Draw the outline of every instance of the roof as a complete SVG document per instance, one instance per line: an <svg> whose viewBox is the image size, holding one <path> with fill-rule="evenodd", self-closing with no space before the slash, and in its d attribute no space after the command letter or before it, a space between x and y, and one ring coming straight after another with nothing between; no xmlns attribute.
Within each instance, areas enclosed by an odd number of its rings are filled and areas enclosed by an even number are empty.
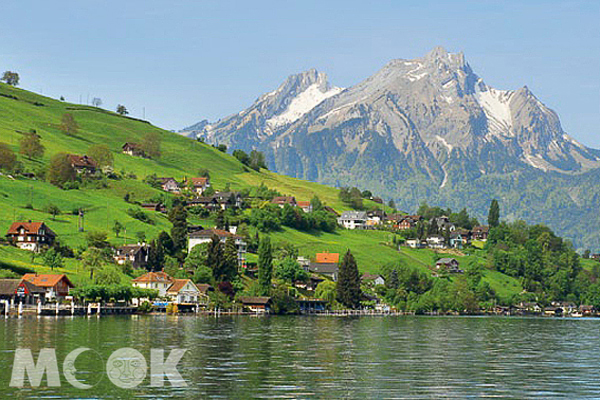
<svg viewBox="0 0 600 400"><path fill-rule="evenodd" d="M189 279L174 279L173 283L172 284L167 290L168 293L177 293L181 291L188 283L192 283L195 286L192 281Z"/></svg>
<svg viewBox="0 0 600 400"><path fill-rule="evenodd" d="M381 275L377 274L376 275L370 274L364 274L361 276L361 280L375 280L381 277L383 280L383 278Z"/></svg>
<svg viewBox="0 0 600 400"><path fill-rule="evenodd" d="M22 283L27 289L31 293L42 293L45 291L32 283L28 281L21 279L0 279L0 295L9 296L14 295L17 289Z"/></svg>
<svg viewBox="0 0 600 400"><path fill-rule="evenodd" d="M137 244L132 244L130 245L125 245L118 248L117 250L121 253L136 254L145 247L145 246Z"/></svg>
<svg viewBox="0 0 600 400"><path fill-rule="evenodd" d="M266 305L271 302L271 298L269 297L253 297L247 296L249 297L240 297L239 300L242 304L249 304Z"/></svg>
<svg viewBox="0 0 600 400"><path fill-rule="evenodd" d="M236 238L240 238L240 236L235 235L228 231L223 230L219 229L212 228L210 229L205 229L198 231L189 233L189 238L210 238L214 235L216 235L220 238L232 237Z"/></svg>
<svg viewBox="0 0 600 400"><path fill-rule="evenodd" d="M454 262L458 263L458 261L456 259L452 258L441 258L435 263L438 264L449 264Z"/></svg>
<svg viewBox="0 0 600 400"><path fill-rule="evenodd" d="M174 181L176 183L178 182L172 177L160 177L156 178L159 183L164 184L170 181Z"/></svg>
<svg viewBox="0 0 600 400"><path fill-rule="evenodd" d="M311 263L309 266L309 271L311 272L324 274L333 273L337 273L339 270L339 265L336 263Z"/></svg>
<svg viewBox="0 0 600 400"><path fill-rule="evenodd" d="M309 207L310 207L311 203L310 201L298 201L297 203L298 207L304 208Z"/></svg>
<svg viewBox="0 0 600 400"><path fill-rule="evenodd" d="M200 292L205 294L210 291L214 291L214 289L211 285L207 284L196 284L196 286L199 290Z"/></svg>
<svg viewBox="0 0 600 400"><path fill-rule="evenodd" d="M30 273L24 275L23 279L39 287L55 287L62 279L66 282L69 287L75 287L70 281L65 274L40 274Z"/></svg>
<svg viewBox="0 0 600 400"><path fill-rule="evenodd" d="M90 157L89 158L86 154L82 156L73 154L68 154L68 158L70 162L74 167L85 168L96 168L97 166L96 162Z"/></svg>
<svg viewBox="0 0 600 400"><path fill-rule="evenodd" d="M366 220L367 218L367 213L363 211L344 211L341 216L340 218L343 219L355 219L353 220L359 219Z"/></svg>
<svg viewBox="0 0 600 400"><path fill-rule="evenodd" d="M139 144L131 142L126 142L122 147L123 149L127 148L136 149L141 149L141 146Z"/></svg>
<svg viewBox="0 0 600 400"><path fill-rule="evenodd" d="M489 226L477 226L472 229L473 232L482 233L488 233L489 231Z"/></svg>
<svg viewBox="0 0 600 400"><path fill-rule="evenodd" d="M32 234L39 234L39 230L45 226L46 234L51 236L55 236L54 232L46 226L44 222L33 222L29 221L27 222L16 222L11 225L6 235L15 235L19 234L19 231L22 226L25 229L27 233Z"/></svg>
<svg viewBox="0 0 600 400"><path fill-rule="evenodd" d="M337 216L341 215L331 207L329 206L323 206L323 209L328 212Z"/></svg>
<svg viewBox="0 0 600 400"><path fill-rule="evenodd" d="M339 253L328 253L324 252L326 253L316 253L316 258L315 262L318 263L339 263L339 259L340 257Z"/></svg>
<svg viewBox="0 0 600 400"><path fill-rule="evenodd" d="M206 177L200 177L196 178L192 178L190 179L190 183L195 187L202 186L206 186L208 183L209 179Z"/></svg>
<svg viewBox="0 0 600 400"><path fill-rule="evenodd" d="M132 282L139 283L166 283L173 282L174 278L162 271L157 272L149 272L139 277L132 280Z"/></svg>
<svg viewBox="0 0 600 400"><path fill-rule="evenodd" d="M296 203L295 197L291 196L277 196L279 197L274 197L271 202L275 204L287 204Z"/></svg>

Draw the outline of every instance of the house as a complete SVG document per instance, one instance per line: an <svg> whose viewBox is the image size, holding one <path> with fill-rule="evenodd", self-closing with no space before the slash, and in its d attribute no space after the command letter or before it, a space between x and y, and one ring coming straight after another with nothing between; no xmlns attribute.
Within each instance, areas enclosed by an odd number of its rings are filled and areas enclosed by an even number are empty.
<svg viewBox="0 0 600 400"><path fill-rule="evenodd" d="M459 263L456 259L452 258L442 258L436 262L436 268L437 270L441 270L443 269L450 273L461 273L465 272L461 270L459 268Z"/></svg>
<svg viewBox="0 0 600 400"><path fill-rule="evenodd" d="M339 263L323 263L311 262L308 268L308 272L313 273L320 274L326 276L330 278L334 281L337 281L338 276L339 272Z"/></svg>
<svg viewBox="0 0 600 400"><path fill-rule="evenodd" d="M371 200L376 203L381 204L383 204L383 199L379 197L372 197Z"/></svg>
<svg viewBox="0 0 600 400"><path fill-rule="evenodd" d="M157 212L166 213L166 207L161 203L144 203L140 206L144 209L148 211L152 211Z"/></svg>
<svg viewBox="0 0 600 400"><path fill-rule="evenodd" d="M385 217L385 220L386 224L393 225L397 230L398 228L400 223L405 217L404 215L398 214L390 214Z"/></svg>
<svg viewBox="0 0 600 400"><path fill-rule="evenodd" d="M329 263L339 263L340 255L339 253L332 253L325 252L321 253L316 253L315 260L316 263L326 264Z"/></svg>
<svg viewBox="0 0 600 400"><path fill-rule="evenodd" d="M469 244L470 234L468 231L464 230L456 230L453 232L451 232L450 237L450 242L449 244L451 248L461 249L465 247L465 246Z"/></svg>
<svg viewBox="0 0 600 400"><path fill-rule="evenodd" d="M452 232L456 229L455 225L450 222L448 217L446 216L440 216L442 217L434 218L430 221L432 225L437 225L438 230L441 232L449 231Z"/></svg>
<svg viewBox="0 0 600 400"><path fill-rule="evenodd" d="M230 192L216 192L213 197L220 208L224 210L232 208L241 208L243 204L243 198L240 193L234 192L228 191Z"/></svg>
<svg viewBox="0 0 600 400"><path fill-rule="evenodd" d="M90 175L95 174L97 168L97 164L92 158L85 155L82 156L78 155L70 154L67 156L71 165L75 170L79 174L85 174Z"/></svg>
<svg viewBox="0 0 600 400"><path fill-rule="evenodd" d="M344 228L353 230L356 229L366 229L367 225L367 213L363 211L345 211L337 220L339 225L342 225Z"/></svg>
<svg viewBox="0 0 600 400"><path fill-rule="evenodd" d="M44 297L46 301L55 299L58 300L62 299L69 295L69 292L74 286L65 274L42 274L31 273L23 275L23 279L42 289L44 293Z"/></svg>
<svg viewBox="0 0 600 400"><path fill-rule="evenodd" d="M363 283L377 285L385 285L385 279L380 275L364 274L361 276L361 280Z"/></svg>
<svg viewBox="0 0 600 400"><path fill-rule="evenodd" d="M35 304L39 301L44 301L45 290L24 279L0 279L0 300L7 300L11 304Z"/></svg>
<svg viewBox="0 0 600 400"><path fill-rule="evenodd" d="M305 213L309 213L312 212L312 205L310 201L298 201L297 204L297 206L301 208Z"/></svg>
<svg viewBox="0 0 600 400"><path fill-rule="evenodd" d="M272 204L276 204L277 205L281 208L283 208L285 204L289 204L291 206L296 208L297 204L295 197L291 196L277 196L279 197L274 197L271 201Z"/></svg>
<svg viewBox="0 0 600 400"><path fill-rule="evenodd" d="M270 312L270 308L272 303L270 297L240 297L238 300L241 304L243 308L248 310L252 312L261 313L266 313Z"/></svg>
<svg viewBox="0 0 600 400"><path fill-rule="evenodd" d="M146 157L145 153L140 145L136 143L128 142L122 146L122 150L123 154L126 154L131 156Z"/></svg>
<svg viewBox="0 0 600 400"><path fill-rule="evenodd" d="M192 178L188 181L188 185L195 195L201 196L208 187L210 187L210 181L208 177L200 177L196 178Z"/></svg>
<svg viewBox="0 0 600 400"><path fill-rule="evenodd" d="M56 234L42 222L35 222L30 221L26 222L18 222L12 223L6 235L7 239L16 246L23 250L38 252L43 248L50 246L55 242Z"/></svg>
<svg viewBox="0 0 600 400"><path fill-rule="evenodd" d="M582 305L579 307L579 311L582 315L583 316L592 316L596 314L596 310L594 306L590 305Z"/></svg>
<svg viewBox="0 0 600 400"><path fill-rule="evenodd" d="M406 242L405 242L408 247L416 249L424 247L422 245L422 241L419 239L407 239Z"/></svg>
<svg viewBox="0 0 600 400"><path fill-rule="evenodd" d="M167 297L167 289L173 284L174 280L171 276L162 271L157 272L149 272L143 275L132 280L132 285L139 288L146 289L153 289L158 291L159 297Z"/></svg>
<svg viewBox="0 0 600 400"><path fill-rule="evenodd" d="M593 254L589 257L592 259L598 261L600 261L600 254Z"/></svg>
<svg viewBox="0 0 600 400"><path fill-rule="evenodd" d="M381 224L382 224L386 217L386 213L382 210L372 210L367 212L367 223L366 221L367 226L375 226Z"/></svg>
<svg viewBox="0 0 600 400"><path fill-rule="evenodd" d="M117 248L113 257L118 265L123 265L128 262L130 262L134 268L142 268L147 265L148 257L148 246L144 244L133 244L129 245L125 245Z"/></svg>
<svg viewBox="0 0 600 400"><path fill-rule="evenodd" d="M562 314L566 315L570 315L578 311L578 308L576 304L572 302L565 301L563 302L553 301L552 303L551 301L551 306L562 309Z"/></svg>
<svg viewBox="0 0 600 400"><path fill-rule="evenodd" d="M208 210L215 210L219 208L220 208L219 202L217 200L214 196L211 196L207 197L200 197L194 198L194 199L187 202L188 207L200 207L204 208Z"/></svg>
<svg viewBox="0 0 600 400"><path fill-rule="evenodd" d="M205 305L208 304L208 296L204 293L189 279L174 279L172 283L166 291L166 295L170 300L172 302L178 305L189 305L196 306L201 304Z"/></svg>
<svg viewBox="0 0 600 400"><path fill-rule="evenodd" d="M439 235L431 235L426 238L427 245L428 247L434 249L442 249L446 248L445 238L443 236Z"/></svg>
<svg viewBox="0 0 600 400"><path fill-rule="evenodd" d="M522 312L529 313L539 313L543 312L541 307L538 303L532 302L523 302L519 303L518 307Z"/></svg>
<svg viewBox="0 0 600 400"><path fill-rule="evenodd" d="M170 177L160 177L156 179L160 183L162 190L166 191L166 192L178 194L181 193L181 188L179 184L174 178Z"/></svg>
<svg viewBox="0 0 600 400"><path fill-rule="evenodd" d="M213 228L211 229L206 229L189 233L188 236L188 255L196 245L210 242L215 235L219 238L221 243L225 243L230 236L234 238L236 247L238 251L238 264L241 268L245 266L245 257L247 244L242 237L227 231Z"/></svg>
<svg viewBox="0 0 600 400"><path fill-rule="evenodd" d="M416 215L408 215L401 218L399 218L398 229L401 230L407 230L416 227L417 223L421 221L422 221L423 217Z"/></svg>
<svg viewBox="0 0 600 400"><path fill-rule="evenodd" d="M560 307L549 306L544 308L544 315L549 316L562 316L564 310Z"/></svg>
<svg viewBox="0 0 600 400"><path fill-rule="evenodd" d="M477 226L472 229L472 240L485 241L487 241L489 234L489 226Z"/></svg>
<svg viewBox="0 0 600 400"><path fill-rule="evenodd" d="M319 312L327 310L327 301L320 299L307 298L305 299L297 299L295 300L299 308L300 312Z"/></svg>

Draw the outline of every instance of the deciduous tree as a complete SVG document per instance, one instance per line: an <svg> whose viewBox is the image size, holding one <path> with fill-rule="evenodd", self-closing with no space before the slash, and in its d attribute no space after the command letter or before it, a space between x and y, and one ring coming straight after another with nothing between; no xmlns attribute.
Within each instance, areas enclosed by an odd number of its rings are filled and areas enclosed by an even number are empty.
<svg viewBox="0 0 600 400"><path fill-rule="evenodd" d="M78 131L79 127L74 117L71 113L64 113L61 119L61 123L60 128L64 133L70 136L76 135Z"/></svg>
<svg viewBox="0 0 600 400"><path fill-rule="evenodd" d="M25 155L28 159L36 158L40 158L43 156L45 149L40 140L40 136L36 132L32 130L24 134L23 135L19 142L19 150L21 154Z"/></svg>
<svg viewBox="0 0 600 400"><path fill-rule="evenodd" d="M3 74L2 78L0 79L9 85L13 86L17 86L19 83L19 74L15 72L11 71L5 71Z"/></svg>
<svg viewBox="0 0 600 400"><path fill-rule="evenodd" d="M13 151L8 145L4 143L0 143L0 169L8 171L12 171L16 164L17 160L16 156Z"/></svg>

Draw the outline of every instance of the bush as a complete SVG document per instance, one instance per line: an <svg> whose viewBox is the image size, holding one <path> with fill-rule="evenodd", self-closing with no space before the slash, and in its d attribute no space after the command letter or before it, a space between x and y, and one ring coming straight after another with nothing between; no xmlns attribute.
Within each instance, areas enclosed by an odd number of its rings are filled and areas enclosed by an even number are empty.
<svg viewBox="0 0 600 400"><path fill-rule="evenodd" d="M133 218L150 225L154 225L155 224L154 220L150 218L147 214L140 209L132 208L131 208L127 210L127 214Z"/></svg>

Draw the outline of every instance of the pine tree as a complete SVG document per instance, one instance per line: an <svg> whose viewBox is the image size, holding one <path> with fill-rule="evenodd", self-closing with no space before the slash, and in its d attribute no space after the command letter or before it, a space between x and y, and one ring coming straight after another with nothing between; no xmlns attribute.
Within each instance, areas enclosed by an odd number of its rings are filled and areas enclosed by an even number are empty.
<svg viewBox="0 0 600 400"><path fill-rule="evenodd" d="M217 235L213 235L210 242L208 243L207 256L207 262L208 266L212 269L214 277L216 281L221 281L223 274L223 248L220 239Z"/></svg>
<svg viewBox="0 0 600 400"><path fill-rule="evenodd" d="M222 277L222 281L230 282L234 280L237 274L238 262L238 253L237 248L234 237L230 236L226 240L223 252L223 260Z"/></svg>
<svg viewBox="0 0 600 400"><path fill-rule="evenodd" d="M398 274L396 269L395 269L390 273L388 287L394 289L398 289L399 285L399 279Z"/></svg>
<svg viewBox="0 0 600 400"><path fill-rule="evenodd" d="M217 213L216 220L216 228L219 229L225 229L226 222L224 213L222 209L219 209Z"/></svg>
<svg viewBox="0 0 600 400"><path fill-rule="evenodd" d="M171 231L171 238L173 242L174 253L183 250L187 247L187 213L184 208L182 204L177 204L171 211L169 218L173 225Z"/></svg>
<svg viewBox="0 0 600 400"><path fill-rule="evenodd" d="M492 200L488 216L488 223L490 227L496 227L499 225L500 219L500 209L498 201L496 199Z"/></svg>
<svg viewBox="0 0 600 400"><path fill-rule="evenodd" d="M271 284L273 268L272 261L273 261L272 250L271 242L269 236L264 236L260 242L258 250L258 279L261 290L261 294L265 296L269 296L271 289Z"/></svg>
<svg viewBox="0 0 600 400"><path fill-rule="evenodd" d="M337 298L340 303L349 308L354 309L360 306L361 293L360 284L360 278L356 262L350 251L348 250L340 266L337 287Z"/></svg>

